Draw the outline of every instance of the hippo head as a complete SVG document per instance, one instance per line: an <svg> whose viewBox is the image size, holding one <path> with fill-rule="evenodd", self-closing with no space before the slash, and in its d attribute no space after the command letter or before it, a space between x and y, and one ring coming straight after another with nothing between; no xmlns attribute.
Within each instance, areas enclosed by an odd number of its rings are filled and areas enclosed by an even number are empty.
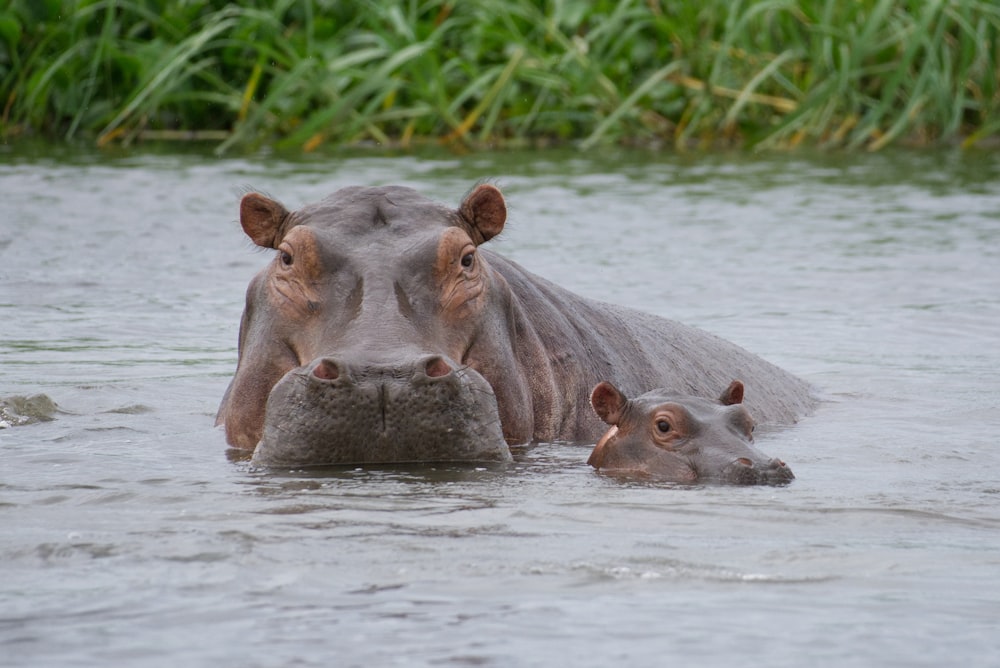
<svg viewBox="0 0 1000 668"><path fill-rule="evenodd" d="M780 460L767 457L753 446L754 421L742 404L744 388L740 381L733 381L716 401L660 389L629 399L610 383L602 381L592 391L591 404L598 416L611 427L599 441L587 462L602 471L688 483L707 481L746 485L759 484L786 484L794 478L790 469Z"/></svg>
<svg viewBox="0 0 1000 668"><path fill-rule="evenodd" d="M218 423L224 423L228 442L234 447L254 450L253 461L264 467L450 461L509 461L511 456L502 429L494 390L472 362L476 341L497 323L487 315L502 309L491 287L497 280L477 247L501 231L507 214L503 197L496 188L485 183L474 188L456 210L437 204L404 187L347 188L294 212L257 192L245 195L240 206L241 225L254 244L275 250L273 260L250 282L240 329L238 368L219 409Z"/></svg>

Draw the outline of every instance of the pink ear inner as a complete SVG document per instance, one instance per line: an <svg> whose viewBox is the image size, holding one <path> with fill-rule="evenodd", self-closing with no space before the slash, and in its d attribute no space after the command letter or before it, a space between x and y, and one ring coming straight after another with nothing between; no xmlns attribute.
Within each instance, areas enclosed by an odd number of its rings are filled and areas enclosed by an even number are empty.
<svg viewBox="0 0 1000 668"><path fill-rule="evenodd" d="M744 386L742 382L738 380L734 380L726 389L719 398L719 401L724 405L732 405L742 403L744 395Z"/></svg>
<svg viewBox="0 0 1000 668"><path fill-rule="evenodd" d="M591 404L596 414L606 423L612 425L618 425L626 400L625 396L611 383L605 381L598 384L593 390L591 396Z"/></svg>
<svg viewBox="0 0 1000 668"><path fill-rule="evenodd" d="M277 248L281 241L283 235L282 228L289 213L281 204L258 193L250 192L243 197L240 204L240 220L242 228L256 245L268 248Z"/></svg>
<svg viewBox="0 0 1000 668"><path fill-rule="evenodd" d="M474 240L477 244L487 241L501 232L506 221L507 209L502 193L496 187L489 184L480 184L463 201L460 208L460 212L462 216L480 238Z"/></svg>

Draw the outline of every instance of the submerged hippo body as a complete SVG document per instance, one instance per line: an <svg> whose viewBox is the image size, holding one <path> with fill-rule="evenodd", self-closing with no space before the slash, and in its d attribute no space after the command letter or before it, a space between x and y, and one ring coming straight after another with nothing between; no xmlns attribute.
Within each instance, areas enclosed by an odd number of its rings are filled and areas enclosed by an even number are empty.
<svg viewBox="0 0 1000 668"><path fill-rule="evenodd" d="M763 389L750 406L763 422L791 423L812 405L810 390L802 381L738 347L702 331L644 313L579 297L480 247L503 229L507 213L503 197L494 186L475 187L456 210L437 204L404 187L351 187L293 212L256 192L241 201L241 226L257 245L277 249L273 261L251 281L241 325L238 367L217 414L232 447L253 449L255 463L288 466L424 461L507 461L508 445L536 441L595 441L605 429L588 405L590 387L606 378L630 394L665 385L704 395L736 374Z"/></svg>
<svg viewBox="0 0 1000 668"><path fill-rule="evenodd" d="M591 400L595 413L611 427L595 446L587 463L604 472L684 483L717 482L736 484L786 484L795 477L782 460L767 457L753 446L754 422L749 412L742 406L744 387L741 381L733 381L716 401L663 389L654 390L630 400L611 383L602 382L593 389Z"/></svg>

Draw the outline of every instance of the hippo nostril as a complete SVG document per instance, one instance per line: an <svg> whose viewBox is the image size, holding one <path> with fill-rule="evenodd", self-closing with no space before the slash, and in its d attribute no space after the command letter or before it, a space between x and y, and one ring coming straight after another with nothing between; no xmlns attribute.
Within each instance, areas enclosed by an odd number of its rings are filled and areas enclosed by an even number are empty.
<svg viewBox="0 0 1000 668"><path fill-rule="evenodd" d="M741 457L736 460L736 463L742 466L749 468L753 468L754 465L751 459Z"/></svg>
<svg viewBox="0 0 1000 668"><path fill-rule="evenodd" d="M432 357L427 362L425 368L425 372L428 377L435 378L446 376L453 371L452 367L440 357Z"/></svg>
<svg viewBox="0 0 1000 668"><path fill-rule="evenodd" d="M331 381L337 379L340 375L340 369L335 361L328 359L321 359L314 367L312 371L313 375L318 379Z"/></svg>
<svg viewBox="0 0 1000 668"><path fill-rule="evenodd" d="M769 467L765 474L765 480L772 484L785 484L796 478L789 467L781 460L777 458L773 458L769 460Z"/></svg>

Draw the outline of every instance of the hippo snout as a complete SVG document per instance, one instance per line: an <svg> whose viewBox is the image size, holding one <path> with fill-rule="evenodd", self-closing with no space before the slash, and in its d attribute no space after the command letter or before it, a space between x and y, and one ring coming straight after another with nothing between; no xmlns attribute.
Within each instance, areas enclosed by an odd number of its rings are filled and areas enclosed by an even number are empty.
<svg viewBox="0 0 1000 668"><path fill-rule="evenodd" d="M266 404L264 432L252 458L255 464L266 466L298 466L377 464L454 461L510 461L511 455L503 437L495 396L488 382L480 374L439 354L423 354L404 361L376 362L326 355L286 374L273 388Z"/></svg>
<svg viewBox="0 0 1000 668"><path fill-rule="evenodd" d="M728 483L743 485L779 485L786 484L795 478L790 468L781 460L777 458L772 458L762 463L746 457L739 457L731 462L723 471L722 478Z"/></svg>

